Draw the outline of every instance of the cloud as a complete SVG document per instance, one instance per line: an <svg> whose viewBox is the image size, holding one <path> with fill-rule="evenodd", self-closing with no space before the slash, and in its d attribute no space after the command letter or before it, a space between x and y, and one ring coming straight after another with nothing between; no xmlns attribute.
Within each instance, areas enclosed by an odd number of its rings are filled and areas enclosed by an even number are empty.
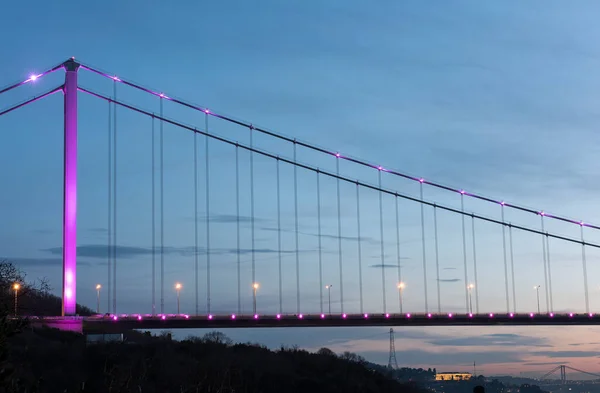
<svg viewBox="0 0 600 393"><path fill-rule="evenodd" d="M62 266L62 258L39 258L17 257L0 257L0 260L5 260L13 263L18 266L33 267ZM81 266L88 266L93 264L85 261L79 261L78 259L77 264Z"/></svg>
<svg viewBox="0 0 600 393"><path fill-rule="evenodd" d="M531 362L523 363L523 365L532 366L540 366L557 365L561 365L565 362L560 361L557 361L553 362Z"/></svg>
<svg viewBox="0 0 600 393"><path fill-rule="evenodd" d="M152 247L142 247L117 245L116 250L117 258L131 258L152 255ZM77 257L102 258L108 258L108 249L107 245L83 245L77 247ZM184 247L164 247L164 253L170 255L177 255L186 256L195 255L195 247L190 246ZM252 253L252 249L245 248L241 249L233 248L228 248L224 249L210 249L210 255L238 254L245 255ZM269 248L254 248L255 254L269 254L278 253L280 250ZM53 255L62 255L63 247L52 247L54 248L42 249L41 251L49 252ZM201 255L206 255L206 248L199 247L197 252ZM281 250L281 254L290 254L295 253L295 250ZM311 249L302 249L298 252L303 253L316 251ZM158 246L155 250L157 256L161 252Z"/></svg>
<svg viewBox="0 0 600 393"><path fill-rule="evenodd" d="M108 254L108 249L107 245L83 245L77 247L77 256L80 257L103 258L107 258ZM150 248L146 248L131 246L126 246L118 245L115 247L116 253L118 258L130 258L138 256L152 254L152 250ZM54 248L42 249L41 251L49 252L54 255L62 255L63 251L63 247L52 247ZM165 251L169 253L173 252L173 248L167 248ZM157 248L157 253L160 251Z"/></svg>
<svg viewBox="0 0 600 393"><path fill-rule="evenodd" d="M530 352L531 355L537 356L541 356L551 358L561 358L584 357L598 357L600 356L599 352L595 351L540 351L536 352Z"/></svg>
<svg viewBox="0 0 600 393"><path fill-rule="evenodd" d="M216 215L212 215L208 216L209 222L214 223L219 223L228 224L240 222L241 223L252 223L252 217L248 216L244 216L240 215L240 216L225 214L218 214ZM261 223L268 222L269 220L257 217L254 217L254 223ZM207 216L199 216L197 220L205 222L207 221ZM189 219L193 221L193 218Z"/></svg>
<svg viewBox="0 0 600 393"><path fill-rule="evenodd" d="M87 231L94 233L106 233L109 231L105 228L95 227L97 228L88 228Z"/></svg>
<svg viewBox="0 0 600 393"><path fill-rule="evenodd" d="M441 282L445 282L450 283L455 282L459 282L462 280L457 278L452 278L450 279L439 279L436 281Z"/></svg>
<svg viewBox="0 0 600 393"><path fill-rule="evenodd" d="M341 236L326 234L321 233L320 237L324 239L329 239L338 240L338 239L357 242L360 238L353 236ZM380 244L380 242L370 237L360 237L361 242L365 242L375 244ZM317 233L299 231L297 232L302 235L318 237L320 235ZM278 228L268 227L261 227L258 229L265 231L278 231ZM281 232L295 233L295 230L283 229L282 227Z"/></svg>
<svg viewBox="0 0 600 393"><path fill-rule="evenodd" d="M431 344L437 346L506 346L510 347L517 346L550 346L547 340L543 338L526 336L517 334L489 334L487 335L460 337L453 337L441 338L427 341Z"/></svg>
<svg viewBox="0 0 600 393"><path fill-rule="evenodd" d="M371 265L368 267L375 268L397 268L398 266L399 265L385 264L373 264L375 265Z"/></svg>

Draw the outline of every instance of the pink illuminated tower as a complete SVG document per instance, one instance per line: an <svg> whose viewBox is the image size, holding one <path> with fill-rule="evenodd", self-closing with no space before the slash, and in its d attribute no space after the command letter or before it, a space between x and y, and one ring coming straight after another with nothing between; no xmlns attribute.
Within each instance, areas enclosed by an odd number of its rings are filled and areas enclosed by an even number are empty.
<svg viewBox="0 0 600 393"><path fill-rule="evenodd" d="M64 94L64 195L63 218L63 282L62 305L62 316L72 316L76 314L76 264L77 242L76 235L77 229L76 225L77 219L77 94L78 90L77 73L80 65L72 57L63 64L66 74L63 90Z"/></svg>

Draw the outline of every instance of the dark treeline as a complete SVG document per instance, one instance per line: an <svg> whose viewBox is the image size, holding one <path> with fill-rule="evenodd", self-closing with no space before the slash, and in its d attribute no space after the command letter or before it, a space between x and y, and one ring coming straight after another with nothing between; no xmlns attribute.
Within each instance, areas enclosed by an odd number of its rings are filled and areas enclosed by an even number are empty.
<svg viewBox="0 0 600 393"><path fill-rule="evenodd" d="M11 318L11 292L6 290L0 298L0 393L129 392L141 393L228 392L419 392L417 388L403 384L367 366L365 360L356 354L346 353L339 356L325 348L313 354L296 348L283 348L273 351L256 344L235 344L222 333L212 332L200 338L192 337L182 341L174 341L168 332L153 337L150 333L128 332L123 342L89 344L83 335L46 328L36 329L29 326L26 319ZM23 287L23 299L27 299L27 314L47 315L56 313L55 306L60 307L60 299L50 295L43 281L33 284L27 284L22 274L9 263L0 263L0 284L9 288L16 279ZM79 309L82 314L92 311L83 307Z"/></svg>

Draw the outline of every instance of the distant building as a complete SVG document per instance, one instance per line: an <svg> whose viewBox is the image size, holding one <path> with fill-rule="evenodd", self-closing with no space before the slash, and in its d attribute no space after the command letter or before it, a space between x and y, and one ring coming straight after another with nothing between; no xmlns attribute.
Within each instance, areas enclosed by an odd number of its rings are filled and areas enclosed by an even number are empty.
<svg viewBox="0 0 600 393"><path fill-rule="evenodd" d="M436 382L437 381L462 381L469 380L473 377L471 373L463 372L445 372L443 373L437 373L435 377Z"/></svg>

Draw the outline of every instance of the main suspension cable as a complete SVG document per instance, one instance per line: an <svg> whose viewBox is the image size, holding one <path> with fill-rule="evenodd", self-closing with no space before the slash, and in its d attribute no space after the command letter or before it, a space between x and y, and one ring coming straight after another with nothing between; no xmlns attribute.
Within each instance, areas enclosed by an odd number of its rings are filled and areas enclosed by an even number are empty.
<svg viewBox="0 0 600 393"><path fill-rule="evenodd" d="M330 172L321 170L321 174L347 183L358 184L362 187L376 191L381 191L387 194L410 201L416 202L420 204L433 207L435 203L387 189L380 189L375 185L353 179ZM208 135L211 138L226 144L234 146L236 143L226 138L212 134L208 134L191 126L167 118L155 116L156 118L174 126L204 135ZM141 114L148 116L153 116L150 112L137 107L111 98L82 87L78 87L79 91L86 93L98 98L108 101L115 101L116 104ZM472 213L461 212L460 210L447 206L436 204L437 208L457 214L464 214L470 216L475 219L498 225L502 225L501 221L496 219ZM299 162L295 162L291 159L279 156L279 160L284 163L296 166L309 171L316 172L317 168L310 165ZM265 157L273 159L277 159L277 155L269 152L240 144L239 147L245 150L250 151ZM552 233L548 233L549 237L580 245L584 243L580 240ZM544 234L538 229L530 228L514 224L512 228L539 235ZM600 248L600 244L585 242L586 247ZM582 226L589 227L585 222Z"/></svg>
<svg viewBox="0 0 600 393"><path fill-rule="evenodd" d="M166 98L175 103L196 111L201 111L228 122L247 128L251 127L257 131L264 134L321 153L337 157L354 163L363 166L375 169L380 169L379 165L372 164L365 161L347 156L343 156L338 152L333 152L311 144L304 142L261 128L253 126L251 123L244 122L227 116L212 112L205 108L180 99L165 96ZM460 193L486 202L497 204L502 204L507 207L532 214L539 215L540 211L473 193L467 193L462 189L446 186L404 173L387 169L383 169L388 173L437 188L456 193ZM81 68L92 72L102 76L122 83L131 87L156 96L164 95L153 90L123 79L117 77L86 64L81 64ZM586 223L557 215L553 215L545 213L546 217L577 225L582 225L593 229L600 230L600 225L596 225L591 223Z"/></svg>

